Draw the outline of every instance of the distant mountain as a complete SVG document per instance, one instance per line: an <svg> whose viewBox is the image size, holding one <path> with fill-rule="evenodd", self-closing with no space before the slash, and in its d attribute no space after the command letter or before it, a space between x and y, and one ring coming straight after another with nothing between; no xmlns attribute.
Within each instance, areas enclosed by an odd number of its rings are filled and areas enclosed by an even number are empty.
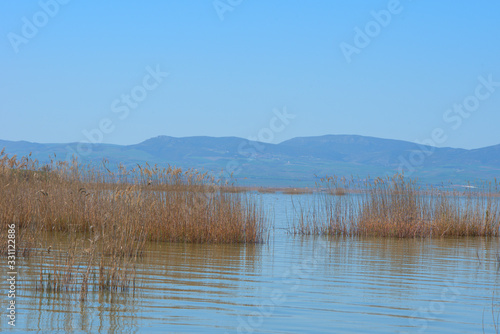
<svg viewBox="0 0 500 334"><path fill-rule="evenodd" d="M231 172L239 184L278 186L311 186L321 176L333 174L363 178L390 175L402 170L406 175L418 177L425 183L440 183L444 181L462 182L480 179L489 180L500 176L500 145L471 150L425 146L403 141L353 135L327 135L315 137L302 137L290 139L279 144L260 143L236 137L206 137L202 136L179 138L164 136L155 137L134 145L89 144L85 145L77 143L61 144L44 144L21 141L16 142L0 140L0 149L4 147L7 154L21 156L29 154L43 162L54 156L58 159L66 160L76 153L82 162L99 162L103 159L108 159L113 166L119 163L130 166L141 163L168 165L211 171L217 174L222 172L227 177Z"/></svg>
<svg viewBox="0 0 500 334"><path fill-rule="evenodd" d="M496 166L500 165L500 145L495 145L487 147L484 148L476 149L468 151L465 157L470 164L476 163L474 164L491 165L496 165Z"/></svg>

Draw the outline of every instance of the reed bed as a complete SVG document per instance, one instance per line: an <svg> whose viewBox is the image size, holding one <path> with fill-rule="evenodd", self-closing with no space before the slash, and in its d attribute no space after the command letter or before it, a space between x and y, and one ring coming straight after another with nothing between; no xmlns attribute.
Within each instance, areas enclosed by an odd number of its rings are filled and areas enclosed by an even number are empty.
<svg viewBox="0 0 500 334"><path fill-rule="evenodd" d="M4 232L7 223L15 223L20 230L45 231L70 231L92 234L104 241L104 252L133 256L140 254L144 241L156 241L226 243L257 243L264 239L264 220L256 205L237 190L231 193L229 184L220 185L210 176L191 170L185 171L171 167L167 168L140 166L128 171L121 165L118 172L111 172L104 163L103 170L89 166L83 166L77 163L53 162L47 166L39 167L38 162L25 158L19 160L2 155L0 159L0 213L1 227Z"/></svg>
<svg viewBox="0 0 500 334"><path fill-rule="evenodd" d="M97 243L91 242L89 247L82 247L82 243L86 240L76 239L78 235L72 235L68 240L73 240L65 250L54 250L50 251L50 247L46 252L40 252L41 263L38 281L35 290L48 294L66 292L75 293L79 294L81 301L85 300L89 291L101 291L124 292L135 288L136 284L135 275L135 258L124 257L114 254L111 256L106 256L97 250Z"/></svg>
<svg viewBox="0 0 500 334"><path fill-rule="evenodd" d="M281 190L283 194L290 195L300 195L307 194L311 194L315 191L313 189L305 188L285 188Z"/></svg>
<svg viewBox="0 0 500 334"><path fill-rule="evenodd" d="M0 158L0 232L6 236L8 224L16 224L16 248L18 256L27 255L34 250L50 255L51 245L41 245L39 237L41 233L57 233L66 235L73 245L52 269L40 272L40 289L46 291L61 291L77 286L84 300L89 284L94 284L101 289L123 290L135 284L128 269L136 258L142 256L146 242L231 243L259 243L265 241L266 235L265 217L254 201L239 189L203 173L171 167L163 168L158 166L140 165L130 169L120 165L112 172L105 160L100 166L84 165L75 160L68 162L52 160L49 164L43 165L27 156L19 159L15 156L9 158L2 150ZM74 272L77 258L78 266L86 268L83 272Z"/></svg>
<svg viewBox="0 0 500 334"><path fill-rule="evenodd" d="M260 193L263 194L274 194L278 191L277 190L276 188L264 187L260 187L256 190Z"/></svg>
<svg viewBox="0 0 500 334"><path fill-rule="evenodd" d="M319 194L310 206L295 206L296 218L291 227L292 233L299 234L392 237L404 238L413 237L454 237L477 236L498 236L500 224L500 201L498 197L500 186L498 182L484 183L476 187L469 186L463 189L450 185L437 187L420 187L416 179L408 179L401 175L385 178L378 178L372 181L356 182L352 179L333 177L323 177L318 185L327 191Z"/></svg>

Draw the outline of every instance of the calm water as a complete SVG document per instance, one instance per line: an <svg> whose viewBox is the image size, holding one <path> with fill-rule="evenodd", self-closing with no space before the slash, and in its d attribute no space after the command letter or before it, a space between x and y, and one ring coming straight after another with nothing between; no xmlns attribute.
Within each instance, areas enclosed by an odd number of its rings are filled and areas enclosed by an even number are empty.
<svg viewBox="0 0 500 334"><path fill-rule="evenodd" d="M285 231L292 212L289 196L271 194L262 196L265 203L275 217L275 228L267 245L223 245L155 244L149 246L146 257L137 265L137 281L139 285L135 292L111 293L90 292L86 302L80 302L78 293L43 293L34 289L41 262L37 256L19 264L16 332L32 331L42 333L73 332L99 333L179 332L250 333L359 332L384 333L443 332L464 333L494 333L492 309L496 317L500 309L499 272L497 258L500 244L497 239L398 240L392 239L332 239L290 236ZM3 332L11 330L5 315L1 315L0 326Z"/></svg>

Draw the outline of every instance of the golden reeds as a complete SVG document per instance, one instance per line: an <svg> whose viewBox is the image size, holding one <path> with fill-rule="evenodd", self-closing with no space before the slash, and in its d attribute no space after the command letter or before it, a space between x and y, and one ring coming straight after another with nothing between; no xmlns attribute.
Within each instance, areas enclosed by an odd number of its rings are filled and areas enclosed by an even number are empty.
<svg viewBox="0 0 500 334"><path fill-rule="evenodd" d="M277 192L277 189L275 188L264 187L260 187L256 190L260 193L265 194L273 194Z"/></svg>
<svg viewBox="0 0 500 334"><path fill-rule="evenodd" d="M498 199L499 185L496 181L476 187L466 186L463 191L456 187L419 187L417 180L404 178L402 174L384 178L378 178L372 181L359 182L335 177L322 178L320 185L327 190L325 194L321 194L309 210L299 209L299 215L292 228L292 232L298 234L354 235L365 236L396 237L402 238L409 237L484 236L498 236L500 224L500 203ZM326 196L326 194L334 194L344 196Z"/></svg>
<svg viewBox="0 0 500 334"><path fill-rule="evenodd" d="M143 166L127 171L122 166L118 173L111 172L106 165L104 171L88 166L82 166L75 161L71 164L60 162L51 164L49 172L39 170L37 162L24 158L20 161L4 156L0 159L0 218L1 222L16 223L19 229L31 229L37 231L69 231L95 234L106 241L105 252L134 256L140 253L142 244L147 240L160 241L236 243L247 242L252 243L262 241L264 225L256 207L247 204L244 196L240 195L240 189L227 185L216 186L217 181L207 175L190 170L186 171L170 167L166 168Z"/></svg>
<svg viewBox="0 0 500 334"><path fill-rule="evenodd" d="M312 194L313 192L313 190L308 188L293 188L289 187L291 188L286 188L282 189L282 193L288 195L295 195Z"/></svg>
<svg viewBox="0 0 500 334"><path fill-rule="evenodd" d="M178 168L140 165L130 169L118 165L117 171L111 171L106 160L101 166L82 165L75 160L69 162L54 161L44 166L27 156L20 159L9 157L1 151L0 159L0 232L6 236L8 223L16 225L18 255L28 255L33 248L47 249L47 245L41 247L38 236L43 232L63 232L77 248L71 248L52 270L40 272L40 288L45 291L59 291L75 285L79 286L81 299L85 299L89 284L95 284L100 289L127 289L131 282L128 269L132 264L131 260L141 256L147 241L158 241L204 243L258 243L264 241L265 235L264 217L257 205L239 189L210 176L193 170L184 171ZM81 258L86 269L79 273L73 272L75 258ZM51 254L49 247L45 256ZM97 283L90 278L96 276Z"/></svg>

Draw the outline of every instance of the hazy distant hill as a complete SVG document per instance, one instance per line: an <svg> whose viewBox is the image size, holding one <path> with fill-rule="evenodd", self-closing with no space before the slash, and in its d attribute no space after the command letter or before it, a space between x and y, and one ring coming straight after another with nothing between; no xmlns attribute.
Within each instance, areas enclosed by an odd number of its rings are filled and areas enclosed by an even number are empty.
<svg viewBox="0 0 500 334"><path fill-rule="evenodd" d="M98 162L106 157L112 164L122 163L129 166L145 162L162 165L170 164L182 167L208 170L218 173L225 171L234 171L235 177L241 184L288 186L313 185L317 179L314 175L321 176L334 174L348 176L353 175L361 178L381 176L403 170L408 175L417 176L425 182L438 183L445 181L464 182L465 180L490 179L500 176L500 145L471 150L422 146L410 142L352 135L326 135L326 136L294 138L278 144L258 143L235 137L193 137L177 138L166 136L155 137L138 144L125 146L105 144L95 144L91 146L91 152L84 156L87 145L79 148L77 143L63 144L42 144L23 141L16 142L0 140L0 148L4 147L9 155L16 154L20 156L31 153L40 160L45 161L55 154L57 159L67 159L75 152L82 152L81 160Z"/></svg>

